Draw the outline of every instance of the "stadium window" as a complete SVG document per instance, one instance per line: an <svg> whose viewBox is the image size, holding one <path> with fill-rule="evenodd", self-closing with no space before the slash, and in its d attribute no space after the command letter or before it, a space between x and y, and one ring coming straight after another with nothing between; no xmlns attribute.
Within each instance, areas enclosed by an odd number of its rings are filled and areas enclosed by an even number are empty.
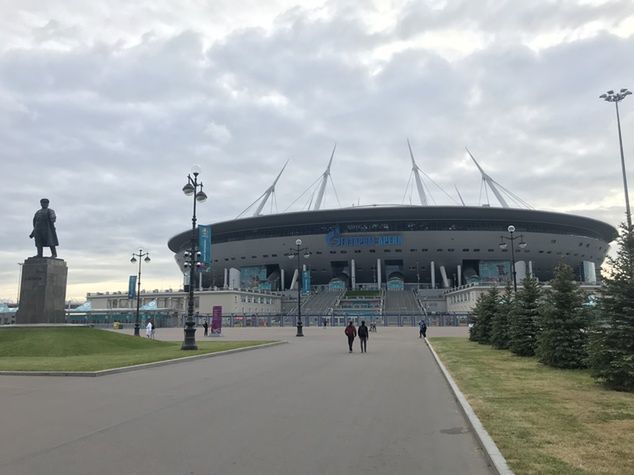
<svg viewBox="0 0 634 475"><path fill-rule="evenodd" d="M229 258L226 258L223 260L228 261L229 261Z"/></svg>
<svg viewBox="0 0 634 475"><path fill-rule="evenodd" d="M580 247L584 246L583 245L583 243L581 242L577 245Z"/></svg>
<svg viewBox="0 0 634 475"><path fill-rule="evenodd" d="M444 250L440 249L437 249L436 253L437 252L441 252Z"/></svg>
<svg viewBox="0 0 634 475"><path fill-rule="evenodd" d="M231 257L231 260L234 261L237 259L235 257Z"/></svg>
<svg viewBox="0 0 634 475"><path fill-rule="evenodd" d="M480 249L479 248L475 248L474 247L473 252L480 252Z"/></svg>
<svg viewBox="0 0 634 475"><path fill-rule="evenodd" d="M375 249L371 249L370 248L369 253L374 253L377 251Z"/></svg>
<svg viewBox="0 0 634 475"><path fill-rule="evenodd" d="M415 252L418 250L414 249L410 249L410 252Z"/></svg>
<svg viewBox="0 0 634 475"><path fill-rule="evenodd" d="M550 254L552 253L552 251L548 251L545 253Z"/></svg>
<svg viewBox="0 0 634 475"><path fill-rule="evenodd" d="M488 252L494 252L494 249L488 249Z"/></svg>
<svg viewBox="0 0 634 475"><path fill-rule="evenodd" d="M468 248L464 248L463 250L462 248L462 252L469 252L469 249Z"/></svg>
<svg viewBox="0 0 634 475"><path fill-rule="evenodd" d="M396 249L395 252L400 253L402 252L402 249Z"/></svg>
<svg viewBox="0 0 634 475"><path fill-rule="evenodd" d="M357 254L361 253L361 250L354 250L354 253Z"/></svg>
<svg viewBox="0 0 634 475"><path fill-rule="evenodd" d="M391 250L389 249L384 249L383 251L387 253L387 252L391 252Z"/></svg>
<svg viewBox="0 0 634 475"><path fill-rule="evenodd" d="M542 250L537 251L541 254L542 254L545 252Z"/></svg>
<svg viewBox="0 0 634 475"><path fill-rule="evenodd" d="M330 252L329 250L330 254L336 254L336 251L331 250Z"/></svg>
<svg viewBox="0 0 634 475"><path fill-rule="evenodd" d="M263 258L267 258L270 256L268 255L262 255Z"/></svg>
<svg viewBox="0 0 634 475"><path fill-rule="evenodd" d="M278 255L276 254L271 254L271 257L278 257Z"/></svg>
<svg viewBox="0 0 634 475"><path fill-rule="evenodd" d="M420 252L426 252L429 250L425 248L424 248L420 250L422 251Z"/></svg>
<svg viewBox="0 0 634 475"><path fill-rule="evenodd" d="M447 251L449 252L453 252L456 250L452 248L448 248Z"/></svg>
<svg viewBox="0 0 634 475"><path fill-rule="evenodd" d="M252 254L252 259L257 259L257 256L253 255Z"/></svg>
<svg viewBox="0 0 634 475"><path fill-rule="evenodd" d="M347 254L347 251L345 250L341 250L340 253L343 254Z"/></svg>
<svg viewBox="0 0 634 475"><path fill-rule="evenodd" d="M570 252L566 252L565 256L566 255L569 256L570 254Z"/></svg>
<svg viewBox="0 0 634 475"><path fill-rule="evenodd" d="M552 239L550 242L553 244L556 244L557 242L557 240L556 239Z"/></svg>
<svg viewBox="0 0 634 475"><path fill-rule="evenodd" d="M323 253L321 251L317 251L316 253L317 255L321 255Z"/></svg>
<svg viewBox="0 0 634 475"><path fill-rule="evenodd" d="M508 249L502 249L503 254L504 253L508 252Z"/></svg>
<svg viewBox="0 0 634 475"><path fill-rule="evenodd" d="M241 260L245 260L247 258L245 256L241 256Z"/></svg>

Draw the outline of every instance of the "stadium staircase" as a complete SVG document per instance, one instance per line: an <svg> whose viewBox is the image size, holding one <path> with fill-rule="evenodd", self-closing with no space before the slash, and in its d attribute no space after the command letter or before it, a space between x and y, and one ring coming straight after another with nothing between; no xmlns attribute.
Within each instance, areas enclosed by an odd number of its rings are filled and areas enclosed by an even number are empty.
<svg viewBox="0 0 634 475"><path fill-rule="evenodd" d="M387 290L385 293L383 314L392 315L422 315L423 313L419 302L412 290Z"/></svg>

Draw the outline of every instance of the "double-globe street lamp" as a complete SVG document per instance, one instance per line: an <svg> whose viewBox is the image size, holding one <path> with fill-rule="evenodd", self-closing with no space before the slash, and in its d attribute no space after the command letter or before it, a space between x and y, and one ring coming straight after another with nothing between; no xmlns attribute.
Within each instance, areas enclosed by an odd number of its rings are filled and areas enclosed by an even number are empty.
<svg viewBox="0 0 634 475"><path fill-rule="evenodd" d="M514 292L517 292L517 285L515 263L514 249L515 245L514 241L519 239L520 241L518 245L519 249L523 249L527 247L527 243L523 240L523 235L515 236L515 226L509 225L507 229L509 233L509 236L500 235L500 241L499 245L500 249L504 250L508 248L508 244L504 241L506 240L510 241L511 245L511 249L512 271Z"/></svg>
<svg viewBox="0 0 634 475"><path fill-rule="evenodd" d="M197 261L201 254L196 248L196 224L197 220L196 215L196 208L197 202L206 202L207 196L203 191L203 183L198 181L198 177L200 170L196 165L187 177L187 183L182 189L185 195L189 196L193 196L192 230L189 250L184 253L185 261L184 268L189 270L189 284L187 318L184 331L184 340L181 347L182 350L197 350L195 338L195 323L193 319L194 307L194 268L202 268L202 263Z"/></svg>
<svg viewBox="0 0 634 475"><path fill-rule="evenodd" d="M140 336L140 320L140 304L141 282L141 270L143 260L148 264L151 260L149 256L149 252L145 252L140 248L138 253L132 253L132 257L129 261L133 264L137 262L137 256L138 258L138 274L137 278L136 307L136 313L134 329L134 336Z"/></svg>
<svg viewBox="0 0 634 475"><path fill-rule="evenodd" d="M288 255L289 259L297 258L297 303L298 301L297 310L297 337L303 337L303 325L301 317L301 285L303 274L300 265L300 257L302 252L304 252L304 258L310 258L310 253L308 247L301 248L302 243L302 239L297 239L295 243L297 248L290 248Z"/></svg>
<svg viewBox="0 0 634 475"><path fill-rule="evenodd" d="M632 225L628 190L622 140L619 110L618 103L628 95L633 93L626 88L624 88L617 92L610 90L600 96L600 98L608 102L614 102L616 110L618 134L619 139L620 153L624 189L626 209L626 215L628 230L631 229Z"/></svg>

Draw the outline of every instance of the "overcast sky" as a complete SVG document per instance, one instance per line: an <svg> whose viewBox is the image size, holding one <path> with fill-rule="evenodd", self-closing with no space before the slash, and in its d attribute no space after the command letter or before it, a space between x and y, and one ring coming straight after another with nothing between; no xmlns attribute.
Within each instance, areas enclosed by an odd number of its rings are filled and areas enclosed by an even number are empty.
<svg viewBox="0 0 634 475"><path fill-rule="evenodd" d="M482 204L480 175L464 151L467 146L492 177L536 208L590 216L617 225L625 216L615 108L597 97L605 91L634 85L634 6L631 1L390 1L192 0L170 1L0 0L0 299L16 300L20 262L36 252L29 235L40 197L48 197L58 217L59 253L69 266L68 298L83 301L87 291L126 290L128 275L136 273L129 256L141 247L150 251L152 262L144 267L143 282L146 289L180 287L183 282L167 244L169 238L191 226L191 200L180 191L193 164L198 164L209 200L198 208L202 224L233 219L268 187L286 160L291 160L276 189L277 211L282 212L323 172L335 142L337 146L331 174L341 206L417 202L406 190L411 170L406 140L409 136L418 165L456 200L455 184L468 204ZM634 97L621 102L624 149L630 171L634 170ZM451 199L431 185L436 204L452 204ZM325 207L339 207L333 187L328 186ZM303 198L290 208L298 211L308 203Z"/></svg>

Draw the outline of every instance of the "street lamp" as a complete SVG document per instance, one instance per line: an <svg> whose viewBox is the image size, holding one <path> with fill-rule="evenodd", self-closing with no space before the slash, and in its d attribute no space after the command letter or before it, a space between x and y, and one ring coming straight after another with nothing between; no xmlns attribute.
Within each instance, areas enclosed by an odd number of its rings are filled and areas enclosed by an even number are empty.
<svg viewBox="0 0 634 475"><path fill-rule="evenodd" d="M613 102L615 103L619 141L621 162L626 208L626 215L628 230L630 230L632 225L628 190L625 165L621 130L618 103L628 95L633 93L626 88L624 88L617 92L610 90L600 96L598 96L608 102Z"/></svg>
<svg viewBox="0 0 634 475"><path fill-rule="evenodd" d="M511 242L512 271L514 292L517 292L517 286L515 264L514 247L514 240L520 239L518 246L521 250L527 247L527 243L523 239L523 235L517 236L514 235L515 231L515 226L509 225L507 229L509 233L509 236L500 236L500 241L499 245L500 249L504 250L508 248L508 244L504 241L507 240Z"/></svg>
<svg viewBox="0 0 634 475"><path fill-rule="evenodd" d="M196 250L196 208L197 202L206 202L207 196L203 191L203 184L197 180L200 173L199 167L194 166L191 173L187 177L187 183L182 189L185 195L189 196L193 196L192 230L189 250L184 253L185 261L184 268L189 270L189 288L187 318L184 331L184 340L181 347L182 350L197 350L195 338L195 323L193 319L194 303L194 268L199 268L203 265L198 260L202 254Z"/></svg>
<svg viewBox="0 0 634 475"><path fill-rule="evenodd" d="M142 259L147 263L151 262L150 261L149 252L144 252L140 248L138 253L132 253L132 257L130 260L131 263L136 263L138 258L138 266L137 289L136 316L135 320L134 331L134 336L140 336L140 331L139 333L140 325L139 317L140 307L140 302L141 280L141 273Z"/></svg>
<svg viewBox="0 0 634 475"><path fill-rule="evenodd" d="M300 269L300 257L302 252L304 252L304 258L309 259L310 255L308 247L301 248L302 243L302 239L297 239L295 243L297 248L289 248L288 258L291 259L297 257L297 270L298 274L297 287L297 297L298 301L297 314L297 337L303 337L303 324L301 318L301 287L302 275Z"/></svg>

